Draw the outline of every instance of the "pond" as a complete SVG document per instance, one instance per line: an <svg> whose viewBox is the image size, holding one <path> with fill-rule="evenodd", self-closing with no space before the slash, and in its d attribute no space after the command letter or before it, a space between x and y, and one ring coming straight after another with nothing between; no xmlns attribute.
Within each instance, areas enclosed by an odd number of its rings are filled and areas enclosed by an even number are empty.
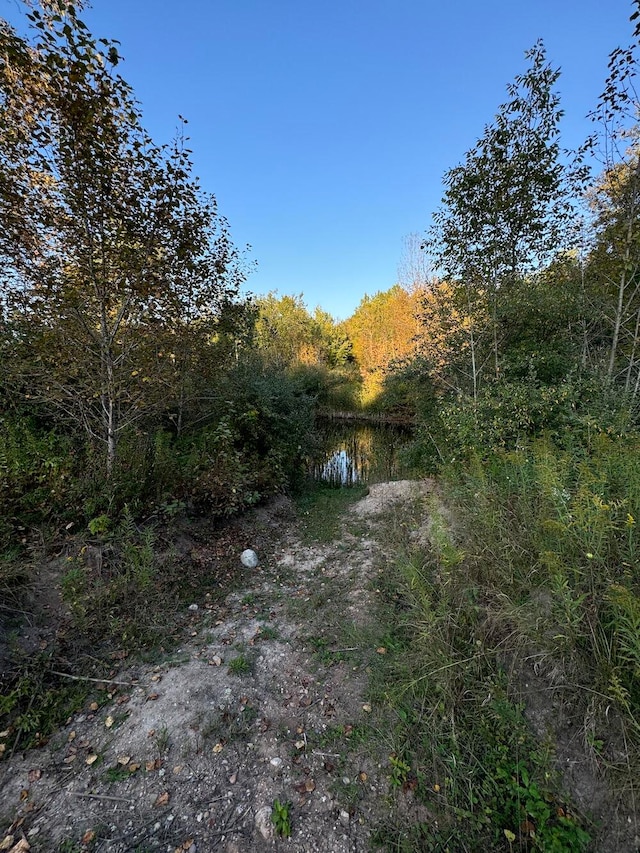
<svg viewBox="0 0 640 853"><path fill-rule="evenodd" d="M324 418L318 421L317 427L321 437L320 447L309 467L309 473L313 480L335 486L348 486L409 478L412 472L403 464L400 452L411 440L412 434L409 428L392 424L351 420L335 420Z"/></svg>

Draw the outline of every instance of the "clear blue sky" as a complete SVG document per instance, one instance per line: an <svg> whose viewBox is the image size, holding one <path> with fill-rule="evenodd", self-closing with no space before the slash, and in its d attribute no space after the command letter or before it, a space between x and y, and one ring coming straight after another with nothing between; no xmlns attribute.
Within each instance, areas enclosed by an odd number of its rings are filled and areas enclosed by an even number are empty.
<svg viewBox="0 0 640 853"><path fill-rule="evenodd" d="M442 195L441 175L461 160L506 98L505 85L526 67L523 53L540 37L544 39L550 59L563 70L559 86L566 114L564 144L578 145L590 129L585 117L603 88L609 51L631 41L630 0L321 0L98 0L82 15L95 36L118 38L126 61L119 68L142 104L145 125L158 143L171 139L180 113L187 118L197 172L205 189L213 192L238 244L251 243L258 268L247 284L252 292L302 293L310 308L318 304L342 319L350 314L363 296L394 285L405 235L426 230ZM15 23L20 19L15 0L0 0L0 14Z"/></svg>

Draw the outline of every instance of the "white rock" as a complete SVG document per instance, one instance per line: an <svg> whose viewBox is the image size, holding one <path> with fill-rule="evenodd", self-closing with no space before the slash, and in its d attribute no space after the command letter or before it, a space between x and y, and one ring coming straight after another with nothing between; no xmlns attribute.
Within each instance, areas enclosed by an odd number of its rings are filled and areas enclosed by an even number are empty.
<svg viewBox="0 0 640 853"><path fill-rule="evenodd" d="M243 551L240 557L241 563L246 567L252 569L257 567L259 563L259 560L256 552L251 549L247 549Z"/></svg>
<svg viewBox="0 0 640 853"><path fill-rule="evenodd" d="M271 821L271 816L272 810L270 806L265 806L260 809L257 812L254 819L256 828L264 840L270 840L273 836L273 825Z"/></svg>
<svg viewBox="0 0 640 853"><path fill-rule="evenodd" d="M349 813L345 810L341 810L339 814L339 820L341 824L345 827L349 827L350 817Z"/></svg>
<svg viewBox="0 0 640 853"><path fill-rule="evenodd" d="M194 612L198 611L199 607L198 604L194 603L193 603L189 605L188 610L192 612Z"/></svg>

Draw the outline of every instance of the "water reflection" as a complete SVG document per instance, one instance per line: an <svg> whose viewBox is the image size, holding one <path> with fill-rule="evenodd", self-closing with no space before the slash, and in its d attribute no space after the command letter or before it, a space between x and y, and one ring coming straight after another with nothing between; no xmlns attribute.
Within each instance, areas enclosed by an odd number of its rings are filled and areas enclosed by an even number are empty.
<svg viewBox="0 0 640 853"><path fill-rule="evenodd" d="M410 439L410 431L395 426L384 424L366 424L350 421L345 422L325 421L319 424L322 439L322 447L310 465L310 474L314 480L324 482L334 486L347 486L399 479L409 474L398 457L400 448Z"/></svg>

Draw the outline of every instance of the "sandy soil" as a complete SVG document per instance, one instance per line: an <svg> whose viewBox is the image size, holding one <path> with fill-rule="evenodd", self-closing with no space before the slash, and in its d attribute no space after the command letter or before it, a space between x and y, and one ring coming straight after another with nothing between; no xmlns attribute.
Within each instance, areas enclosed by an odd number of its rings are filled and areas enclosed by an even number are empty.
<svg viewBox="0 0 640 853"><path fill-rule="evenodd" d="M323 546L302 544L292 523L274 553L262 553L250 586L228 596L222 607L210 604L207 595L185 612L188 641L160 663L122 668L104 691L97 686L95 699L44 747L14 756L0 765L0 816L12 824L2 850L22 841L22 850L45 851L172 851L242 853L278 850L330 852L367 851L373 825L393 807L384 748L377 757L361 734L373 713L367 698L367 663L377 650L357 645L338 646L353 625L362 638L372 611L373 582L387 560L379 523L392 505L402 512L431 485L406 481L375 486L348 514L340 540ZM290 839L279 836L270 818L274 801L289 805ZM401 795L408 820L426 817L408 795ZM208 559L199 545L198 559Z"/></svg>

